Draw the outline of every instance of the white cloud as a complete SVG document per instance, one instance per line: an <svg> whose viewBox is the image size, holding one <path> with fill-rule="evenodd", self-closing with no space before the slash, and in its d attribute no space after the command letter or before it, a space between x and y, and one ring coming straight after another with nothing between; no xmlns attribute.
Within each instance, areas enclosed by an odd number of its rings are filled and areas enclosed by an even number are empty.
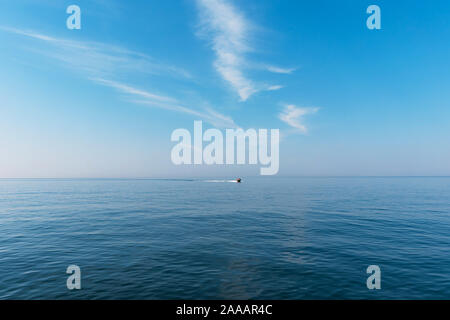
<svg viewBox="0 0 450 320"><path fill-rule="evenodd" d="M99 42L78 41L52 37L38 32L13 28L0 27L1 30L27 37L31 39L39 40L48 45L44 48L38 47L29 50L49 57L63 63L65 67L70 67L75 70L87 73L91 76L98 76L102 77L115 75L119 75L131 72L156 75L167 75L173 77L191 78L190 74L186 71L180 68L162 63L145 54L116 46Z"/></svg>
<svg viewBox="0 0 450 320"><path fill-rule="evenodd" d="M211 108L205 108L202 110L195 110L181 105L176 99L169 97L160 95L136 88L126 84L99 78L90 79L98 83L115 89L131 96L130 102L146 105L172 111L193 115L215 126L222 128L233 128L237 127L232 118L219 113Z"/></svg>
<svg viewBox="0 0 450 320"><path fill-rule="evenodd" d="M307 108L297 107L294 105L287 105L284 109L279 115L279 119L286 123L290 126L294 128L298 131L302 133L307 133L308 129L302 122L305 115L317 113L316 112L320 109L316 107Z"/></svg>
<svg viewBox="0 0 450 320"><path fill-rule="evenodd" d="M246 52L251 51L249 44L249 24L241 13L231 4L225 0L197 0L200 10L202 24L200 34L207 37L211 42L212 47L216 55L214 66L218 73L236 90L242 101L247 100L250 96L258 91L255 84L245 76L243 71L245 63L244 56Z"/></svg>
<svg viewBox="0 0 450 320"><path fill-rule="evenodd" d="M266 66L267 70L273 73L288 74L294 73L293 72L297 69L293 68L284 68L273 66Z"/></svg>
<svg viewBox="0 0 450 320"><path fill-rule="evenodd" d="M98 78L93 78L95 79L90 79L104 85L114 88L125 93L138 96L145 99L157 101L162 102L168 102L172 103L177 102L177 100L173 98L160 95L137 89L128 85L114 81Z"/></svg>
<svg viewBox="0 0 450 320"><path fill-rule="evenodd" d="M270 86L266 89L269 91L274 91L279 90L283 88L283 86L279 85L271 85L273 86Z"/></svg>
<svg viewBox="0 0 450 320"><path fill-rule="evenodd" d="M266 90L271 91L281 89L283 86L276 85L268 86L254 81L248 77L245 72L246 69L256 68L265 70L274 73L290 74L296 69L292 68L283 68L246 60L247 53L254 51L251 45L251 30L253 26L251 22L245 18L229 0L197 0L201 20L200 29L198 34L209 41L216 57L213 65L217 72L221 75L223 79L229 83L239 96L241 101L245 101L257 92Z"/></svg>
<svg viewBox="0 0 450 320"><path fill-rule="evenodd" d="M143 73L157 75L164 74L174 76L190 77L186 71L175 67L159 63L147 55L119 47L97 42L83 42L56 38L35 32L11 28L0 27L1 30L41 41L49 46L38 49L29 49L64 63L65 67L69 66L73 71L81 71L89 80L114 89L133 97L128 101L135 103L143 104L164 109L192 115L219 127L232 128L237 127L232 118L221 114L208 107L199 111L182 105L173 97L135 88L131 85L111 79L125 77L130 78Z"/></svg>

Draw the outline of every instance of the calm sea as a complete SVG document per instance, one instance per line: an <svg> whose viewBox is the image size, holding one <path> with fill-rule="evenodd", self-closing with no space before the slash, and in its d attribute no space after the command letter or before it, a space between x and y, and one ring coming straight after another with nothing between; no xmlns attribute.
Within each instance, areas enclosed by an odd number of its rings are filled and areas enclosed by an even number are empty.
<svg viewBox="0 0 450 320"><path fill-rule="evenodd" d="M220 180L197 179L185 180L0 180L0 299L303 299L450 299L450 178L272 178L256 177L244 179L241 184ZM81 268L81 290L68 291L66 268L73 263ZM368 265L378 265L381 269L381 290L367 290Z"/></svg>

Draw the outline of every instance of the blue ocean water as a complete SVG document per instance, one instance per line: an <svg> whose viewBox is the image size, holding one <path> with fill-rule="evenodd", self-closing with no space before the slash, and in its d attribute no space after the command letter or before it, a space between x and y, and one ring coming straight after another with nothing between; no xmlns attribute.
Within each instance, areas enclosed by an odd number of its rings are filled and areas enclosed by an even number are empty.
<svg viewBox="0 0 450 320"><path fill-rule="evenodd" d="M411 177L397 178L277 178L256 177L246 179L240 184L219 180L196 179L188 180L87 180L0 180L0 299L450 299L450 178ZM66 286L66 267L73 264L80 266L82 289L69 291ZM381 290L367 290L368 265L378 265L381 269Z"/></svg>

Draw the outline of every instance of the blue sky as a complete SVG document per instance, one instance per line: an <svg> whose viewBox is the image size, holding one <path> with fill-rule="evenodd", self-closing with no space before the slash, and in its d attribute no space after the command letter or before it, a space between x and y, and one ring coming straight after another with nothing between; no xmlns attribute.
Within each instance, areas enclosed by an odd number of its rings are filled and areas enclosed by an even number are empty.
<svg viewBox="0 0 450 320"><path fill-rule="evenodd" d="M203 120L206 127L279 128L282 136L280 148L280 175L450 175L450 5L449 1L292 1L284 0L240 1L234 0L127 1L111 0L41 1L19 0L0 4L0 177L149 177L258 175L260 166L175 166L170 162L171 132L179 127L192 130L193 120ZM73 4L80 6L82 13L82 30L66 29L66 8ZM375 3L381 8L382 30L368 30L366 7Z"/></svg>

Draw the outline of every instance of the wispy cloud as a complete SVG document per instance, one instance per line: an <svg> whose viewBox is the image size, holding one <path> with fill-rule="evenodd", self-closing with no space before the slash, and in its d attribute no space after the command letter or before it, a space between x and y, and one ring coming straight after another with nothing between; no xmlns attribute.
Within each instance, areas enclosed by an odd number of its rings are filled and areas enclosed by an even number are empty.
<svg viewBox="0 0 450 320"><path fill-rule="evenodd" d="M145 74L162 75L176 77L191 78L191 75L186 70L157 61L148 55L117 46L98 42L78 41L52 37L38 32L13 28L4 27L0 27L1 30L23 36L28 38L42 41L51 47L29 49L31 50L61 62L67 67L71 67L75 70L89 73L90 76L109 76L131 72Z"/></svg>
<svg viewBox="0 0 450 320"><path fill-rule="evenodd" d="M268 86L266 90L270 91L274 91L279 90L283 88L283 86L279 85L271 85L273 86Z"/></svg>
<svg viewBox="0 0 450 320"><path fill-rule="evenodd" d="M163 96L140 89L131 86L123 83L99 78L90 79L100 84L110 87L118 91L129 95L129 101L137 104L141 104L163 109L188 114L195 116L215 126L222 128L235 128L237 126L231 117L226 116L218 112L211 108L204 108L201 110L197 110L184 106L176 99L167 96Z"/></svg>
<svg viewBox="0 0 450 320"><path fill-rule="evenodd" d="M285 68L274 66L267 66L266 69L271 72L274 73L286 74L290 74L294 72L297 69L293 68Z"/></svg>
<svg viewBox="0 0 450 320"><path fill-rule="evenodd" d="M214 68L231 86L238 94L241 101L245 101L257 92L267 90L271 91L280 89L282 86L269 86L254 81L247 76L245 70L261 64L249 61L246 58L247 53L254 51L251 45L251 34L252 24L229 0L197 0L201 22L198 34L203 38L208 39L215 54ZM271 66L267 67L262 65L264 70L280 73L290 73L295 69L285 69Z"/></svg>
<svg viewBox="0 0 450 320"><path fill-rule="evenodd" d="M138 96L149 100L161 102L172 103L177 102L177 100L173 98L160 95L148 92L143 90L137 89L128 85L114 81L100 78L94 78L90 79L97 82L100 84L111 87L128 94Z"/></svg>
<svg viewBox="0 0 450 320"><path fill-rule="evenodd" d="M229 83L239 96L241 101L245 101L254 94L260 91L272 91L281 89L283 86L275 85L266 85L250 79L246 73L247 69L255 68L260 69L274 73L286 74L290 74L295 71L295 68L284 68L252 61L248 61L247 56L248 53L255 51L252 47L252 34L253 24L228 0L197 0L201 22L198 34L203 38L208 39L215 54L214 68L221 75L223 79Z"/></svg>
<svg viewBox="0 0 450 320"><path fill-rule="evenodd" d="M242 101L247 100L251 95L257 91L254 83L244 75L243 69L244 59L244 54L250 50L248 37L249 29L249 25L243 15L237 11L237 9L225 0L196 0L200 8L201 22L201 27L200 34L209 38L213 49L216 55L216 59L214 65L216 69L223 78L230 83L233 88L237 91Z"/></svg>
<svg viewBox="0 0 450 320"><path fill-rule="evenodd" d="M297 131L303 133L307 133L308 131L307 127L303 123L303 117L306 115L315 113L320 109L316 107L302 108L304 107L297 107L294 105L288 105L283 108L285 109L279 114L279 119L286 123Z"/></svg>
<svg viewBox="0 0 450 320"><path fill-rule="evenodd" d="M232 118L221 114L209 107L198 110L181 105L178 99L164 94L156 93L136 88L132 85L115 80L123 76L130 78L143 73L155 75L168 74L175 77L190 77L189 73L176 67L159 63L147 55L120 47L96 42L83 42L57 38L36 32L12 28L0 27L1 30L41 41L51 46L38 49L30 49L58 61L62 62L72 70L82 72L89 80L101 85L109 87L128 95L130 102L147 105L177 112L193 115L218 127L232 128L237 127Z"/></svg>

